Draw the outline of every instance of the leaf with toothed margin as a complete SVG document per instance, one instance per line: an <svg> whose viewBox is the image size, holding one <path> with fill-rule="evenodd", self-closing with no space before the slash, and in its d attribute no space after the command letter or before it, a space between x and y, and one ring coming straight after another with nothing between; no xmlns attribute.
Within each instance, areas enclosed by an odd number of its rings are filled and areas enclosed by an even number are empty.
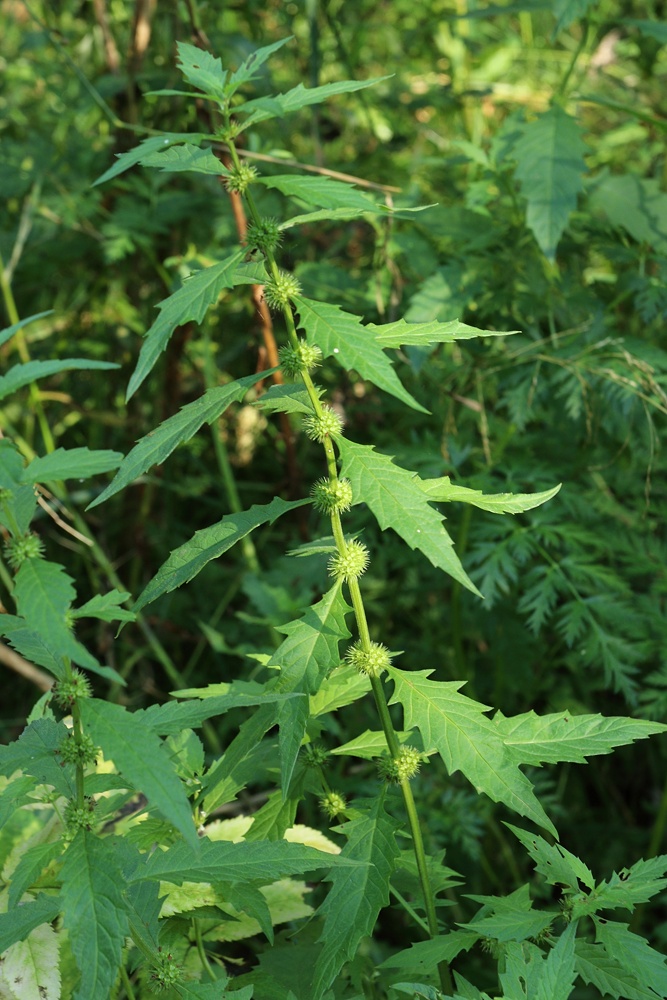
<svg viewBox="0 0 667 1000"><path fill-rule="evenodd" d="M132 609L135 613L164 594L169 593L195 577L207 563L223 554L260 524L272 523L285 512L310 503L309 499L287 502L276 496L269 504L252 506L249 510L225 516L220 522L200 530L188 541L174 550L142 593Z"/></svg>
<svg viewBox="0 0 667 1000"><path fill-rule="evenodd" d="M324 357L333 357L346 370L354 369L362 377L420 412L428 412L405 390L384 351L369 334L359 317L343 311L339 306L296 296L294 302L299 314L298 326L306 331L309 342L320 347Z"/></svg>

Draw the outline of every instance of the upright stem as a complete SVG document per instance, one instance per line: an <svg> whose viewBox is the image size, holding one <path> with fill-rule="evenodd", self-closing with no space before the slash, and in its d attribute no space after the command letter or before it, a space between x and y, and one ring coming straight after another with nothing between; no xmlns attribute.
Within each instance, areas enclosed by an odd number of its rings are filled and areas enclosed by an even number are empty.
<svg viewBox="0 0 667 1000"><path fill-rule="evenodd" d="M415 801L408 779L404 778L399 781L411 833L419 878L422 890L429 934L433 937L438 934L438 925L434 894L430 883L422 835ZM390 716L388 705L381 680L376 676L370 676L371 688L390 756L395 760L400 752L400 744ZM363 599L358 580L351 576L347 581L361 647L366 652L371 651L371 641ZM327 434L322 442L330 481L334 485L338 480L338 466L333 442ZM331 516L332 533L339 555L345 555L346 543L339 511L334 511ZM324 411L314 384L308 371L303 370L301 376L316 416L321 417ZM292 306L288 303L282 306L290 345L298 349L299 343ZM444 962L439 965L441 987L445 993L452 993L453 985L448 964ZM249 212L256 226L260 226L261 218L251 192L246 190L245 196ZM274 279L278 279L280 271L274 253L267 249L265 256L269 272ZM228 141L230 156L236 169L240 169L240 161L233 142Z"/></svg>

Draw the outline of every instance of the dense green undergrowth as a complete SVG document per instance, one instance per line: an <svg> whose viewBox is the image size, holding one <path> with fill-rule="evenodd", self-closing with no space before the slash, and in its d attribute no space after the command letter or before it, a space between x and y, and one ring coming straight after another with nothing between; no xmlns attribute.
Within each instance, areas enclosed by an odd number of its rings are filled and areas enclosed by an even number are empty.
<svg viewBox="0 0 667 1000"><path fill-rule="evenodd" d="M171 14L63 4L56 10L10 5L0 176L9 196L0 227L6 330L1 333L0 497L3 669L16 671L2 708L6 744L0 747L0 994L10 1000L166 996L268 1000L446 997L564 1000L667 997L664 836L667 819L664 742L667 714L663 424L667 359L660 337L667 311L667 200L663 183L665 34L657 12L558 2L470 9L441 3L346 6L312 0L306 4L239 4L219 13L189 4Z"/></svg>

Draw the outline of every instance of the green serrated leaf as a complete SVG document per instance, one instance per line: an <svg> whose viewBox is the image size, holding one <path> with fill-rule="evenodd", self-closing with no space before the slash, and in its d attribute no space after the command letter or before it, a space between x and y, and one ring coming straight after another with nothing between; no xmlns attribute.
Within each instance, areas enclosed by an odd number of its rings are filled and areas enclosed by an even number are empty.
<svg viewBox="0 0 667 1000"><path fill-rule="evenodd" d="M307 391L302 384L289 384L272 385L253 405L268 412L276 412L299 413L307 415L313 414L313 407ZM318 390L318 396L322 395L322 389Z"/></svg>
<svg viewBox="0 0 667 1000"><path fill-rule="evenodd" d="M390 527L412 548L420 550L433 565L443 570L476 595L481 596L474 584L470 581L453 549L453 543L442 523L445 518L430 505L416 474L397 466L390 457L377 452L370 446L357 444L342 438L338 443L342 461L342 474L351 480L355 503L366 502L383 530Z"/></svg>
<svg viewBox="0 0 667 1000"><path fill-rule="evenodd" d="M564 885L575 891L579 891L579 882L590 889L594 888L595 880L591 871L581 860L559 844L550 845L542 838L537 835L533 835L510 824L504 824L517 836L535 863L536 870L543 875L548 884L555 885Z"/></svg>
<svg viewBox="0 0 667 1000"><path fill-rule="evenodd" d="M81 977L74 995L75 1000L89 1000L93 997L109 996L116 979L128 926L123 891L123 878L112 854L102 839L86 831L79 831L65 853L62 869L62 896L65 927L68 931L70 943Z"/></svg>
<svg viewBox="0 0 667 1000"><path fill-rule="evenodd" d="M39 360L13 366L6 375L0 377L0 401L18 389L38 380L63 371L74 370L109 370L119 368L118 364L78 358L72 358L63 360Z"/></svg>
<svg viewBox="0 0 667 1000"><path fill-rule="evenodd" d="M280 117L312 105L321 103L330 97L339 94L352 92L372 86L390 77L384 76L362 81L342 81L312 88L306 88L301 84L284 94L272 95L270 106L261 98L245 102L233 108L235 115L248 113L249 117L243 124L242 129L274 117Z"/></svg>
<svg viewBox="0 0 667 1000"><path fill-rule="evenodd" d="M220 99L225 98L225 85L227 74L223 68L220 60L207 51L183 42L177 42L178 58L178 66L185 79L192 85L205 93Z"/></svg>
<svg viewBox="0 0 667 1000"><path fill-rule="evenodd" d="M541 967L539 980L534 1000L566 1000L570 997L576 976L574 947L577 923L571 922L551 949Z"/></svg>
<svg viewBox="0 0 667 1000"><path fill-rule="evenodd" d="M592 944L577 940L575 948L575 969L585 983L592 985L604 996L610 995L618 1000L656 1000L656 994L642 983L632 971L628 971L608 953L601 944Z"/></svg>
<svg viewBox="0 0 667 1000"><path fill-rule="evenodd" d="M574 918L585 915L592 915L602 910L613 908L625 908L631 911L639 904L646 902L663 889L667 883L664 876L667 872L667 855L661 855L645 861L641 860L628 869L613 873L609 880L601 883L586 897L576 897L573 908Z"/></svg>
<svg viewBox="0 0 667 1000"><path fill-rule="evenodd" d="M634 974L641 969L641 982L660 997L667 997L667 959L650 946L645 938L630 931L626 924L609 921L594 917L597 941L603 944L607 953L630 974Z"/></svg>
<svg viewBox="0 0 667 1000"><path fill-rule="evenodd" d="M53 315L54 310L48 310L28 317L0 331L0 347L6 343L20 330L31 323L48 316Z"/></svg>
<svg viewBox="0 0 667 1000"><path fill-rule="evenodd" d="M313 986L313 1000L317 1000L331 984L345 961L354 957L360 938L372 933L378 913L389 901L389 880L399 853L395 840L398 823L386 814L382 796L361 807L362 815L343 825L343 832L349 839L338 858L364 863L362 870L335 868L328 879L333 885L317 913L324 920L320 940L324 944L315 967Z"/></svg>
<svg viewBox="0 0 667 1000"><path fill-rule="evenodd" d="M429 940L416 943L384 960L377 968L396 970L400 975L419 977L437 974L438 964L444 961L451 962L462 952L469 950L481 938L478 933L468 930L456 930L449 933L437 936Z"/></svg>
<svg viewBox="0 0 667 1000"><path fill-rule="evenodd" d="M92 617L109 622L117 620L127 622L133 621L137 618L134 613L119 606L130 598L129 592L113 590L103 594L97 594L82 606L71 611L73 618L77 619L87 617Z"/></svg>
<svg viewBox="0 0 667 1000"><path fill-rule="evenodd" d="M464 682L435 682L427 679L431 671L403 671L391 666L388 672L396 687L390 703L402 703L405 713L405 724L408 728L416 726L421 734L425 749L435 748L440 754L450 774L460 769L476 789L547 829L556 837L556 830L536 798L530 781L519 769L518 762L495 729L494 724L483 715L489 708L462 695L458 691Z"/></svg>
<svg viewBox="0 0 667 1000"><path fill-rule="evenodd" d="M55 919L61 911L63 903L61 897L47 895L41 892L34 901L24 903L19 907L8 912L0 913L0 955L16 942L24 939L38 926L49 923Z"/></svg>
<svg viewBox="0 0 667 1000"><path fill-rule="evenodd" d="M359 673L352 665L346 663L333 672L322 684L317 694L310 697L310 714L315 717L337 711L340 708L353 703L364 696L370 689L370 681L367 675Z"/></svg>
<svg viewBox="0 0 667 1000"><path fill-rule="evenodd" d="M384 351L369 336L359 317L345 312L338 306L297 296L294 300L299 316L299 327L305 330L310 342L317 345L325 357L334 357L343 368L356 370L361 376L420 412L428 412L404 389Z"/></svg>
<svg viewBox="0 0 667 1000"><path fill-rule="evenodd" d="M28 559L20 567L16 575L14 595L18 614L27 620L33 628L47 635L52 631L64 628L65 614L76 595L71 577L67 575L61 565L42 559Z"/></svg>
<svg viewBox="0 0 667 1000"><path fill-rule="evenodd" d="M203 808L209 814L217 807L233 800L238 793L250 781L256 778L268 759L275 764L276 744L272 741L263 741L264 734L276 723L276 710L274 706L269 705L262 707L243 723L222 758L214 763L202 781L202 791L204 795Z"/></svg>
<svg viewBox="0 0 667 1000"><path fill-rule="evenodd" d="M229 171L225 166L215 155L210 148L203 148L196 145L183 144L154 151L142 157L139 162L141 166L155 168L167 173L188 171L217 176L229 176Z"/></svg>
<svg viewBox="0 0 667 1000"><path fill-rule="evenodd" d="M381 731L368 731L348 742L331 750L332 755L348 755L370 760L387 753L387 743L385 734ZM414 733L398 731L395 735L402 745L412 738L414 740Z"/></svg>
<svg viewBox="0 0 667 1000"><path fill-rule="evenodd" d="M135 480L154 465L163 463L177 446L191 439L204 423L213 423L233 401L240 401L251 387L271 373L262 372L251 376L247 376L224 386L211 388L200 398L184 406L180 410L142 438L121 462L120 467L113 481L86 509L90 509L105 501Z"/></svg>
<svg viewBox="0 0 667 1000"><path fill-rule="evenodd" d="M645 242L663 254L667 253L667 195L662 189L658 181L650 178L645 179L631 173L604 176L593 188L590 198L590 207L595 212L604 213L612 224L622 228L640 243Z"/></svg>
<svg viewBox="0 0 667 1000"><path fill-rule="evenodd" d="M176 326L192 321L201 323L209 307L215 303L223 289L234 287L236 270L244 255L244 250L237 250L226 259L192 274L177 291L157 304L160 314L146 333L135 370L128 385L127 396L128 401L152 370L159 356L165 349Z"/></svg>
<svg viewBox="0 0 667 1000"><path fill-rule="evenodd" d="M205 720L222 714L234 708L259 706L265 704L274 704L292 700L306 701L305 695L293 692L268 691L262 686L257 693L237 691L231 690L227 695L210 696L202 700L193 700L182 703L170 702L163 705L154 705L145 710L140 710L134 715L159 735L176 735L185 728L199 728Z"/></svg>
<svg viewBox="0 0 667 1000"><path fill-rule="evenodd" d="M315 696L328 672L340 664L339 643L351 635L345 623L345 616L351 611L342 594L342 586L339 580L319 602L308 609L301 618L278 628L286 637L266 665L270 668L275 667L281 671L277 686L279 691L296 691ZM286 702L279 710L281 772L283 790L288 789L309 716L309 701L304 698L302 702L296 701Z"/></svg>
<svg viewBox="0 0 667 1000"><path fill-rule="evenodd" d="M610 753L613 749L667 730L667 726L649 721L622 717L604 717L600 715L573 715L568 712L539 716L532 711L508 719L498 712L493 721L507 746L513 749L521 762L538 766L542 763L571 762L586 763L586 757Z"/></svg>
<svg viewBox="0 0 667 1000"><path fill-rule="evenodd" d="M300 174L289 175L263 176L257 179L268 188L279 190L282 194L296 199L310 206L331 210L354 210L362 213L378 211L378 207L375 201L352 185L323 176L304 176Z"/></svg>
<svg viewBox="0 0 667 1000"><path fill-rule="evenodd" d="M10 778L16 771L21 771L32 776L38 784L46 784L52 786L59 794L69 798L75 795L74 771L71 766L62 767L57 752L68 737L68 731L63 723L44 718L35 720L28 725L17 741L5 746L0 746L0 773Z"/></svg>
<svg viewBox="0 0 667 1000"><path fill-rule="evenodd" d="M374 336L377 344L383 348L398 348L402 346L426 346L439 343L448 343L480 337L503 337L513 335L519 331L496 331L479 329L455 320L444 322L435 321L423 322L408 322L401 319L392 323L379 325L367 324L365 330Z"/></svg>
<svg viewBox="0 0 667 1000"><path fill-rule="evenodd" d="M152 729L138 724L134 714L129 712L122 706L91 698L81 702L81 713L84 726L90 733L95 743L101 747L106 758L113 761L117 768L136 790L144 793L150 805L155 808L180 831L190 844L197 844L197 837L191 810L185 790L174 770L167 754L163 751L161 742Z"/></svg>
<svg viewBox="0 0 667 1000"><path fill-rule="evenodd" d="M63 845L61 840L48 843L39 843L27 849L23 854L11 875L11 879L8 896L8 908L11 909L18 905L24 894L52 860L57 858L63 853Z"/></svg>
<svg viewBox="0 0 667 1000"><path fill-rule="evenodd" d="M33 483L74 478L82 479L117 468L123 457L121 453L108 450L92 451L85 447L70 449L59 448L47 455L34 458L23 471L21 481L25 483Z"/></svg>
<svg viewBox="0 0 667 1000"><path fill-rule="evenodd" d="M576 207L578 195L582 189L586 167L583 157L586 147L581 137L581 128L577 120L569 115L559 105L553 105L550 109L522 128L520 138L513 144L512 155L517 161L516 176L521 186L521 192L528 202L526 221L542 251L549 260L554 261L558 242L571 213Z"/></svg>
<svg viewBox="0 0 667 1000"><path fill-rule="evenodd" d="M133 608L136 612L164 594L172 591L190 580L200 572L208 562L226 552L237 542L260 524L272 523L285 512L307 504L309 500L287 501L276 496L268 505L254 505L247 511L226 516L218 523L200 530L187 542L175 549L139 597Z"/></svg>
<svg viewBox="0 0 667 1000"><path fill-rule="evenodd" d="M554 913L533 910L528 885L523 885L517 890L504 897L477 895L467 897L484 905L482 909L470 923L460 925L478 934L505 944L509 942L522 942L540 935L550 926L554 919Z"/></svg>
<svg viewBox="0 0 667 1000"><path fill-rule="evenodd" d="M130 882L149 881L168 881L180 885L183 881L202 882L249 882L258 884L272 882L276 879L322 869L343 868L353 870L359 878L365 869L365 863L361 860L328 853L284 840L234 843L203 841L195 841L194 848L182 841L165 851L157 850L128 877Z"/></svg>
<svg viewBox="0 0 667 1000"><path fill-rule="evenodd" d="M459 486L451 483L450 477L445 476L437 479L425 480L420 481L420 486L432 502L462 502L471 504L481 509L500 514L517 514L535 508L548 501L560 491L561 483L552 489L532 494L513 494L509 493L491 494L485 494L481 491Z"/></svg>
<svg viewBox="0 0 667 1000"><path fill-rule="evenodd" d="M557 33L570 27L575 21L585 17L595 0L553 0L553 12L557 20L555 31Z"/></svg>
<svg viewBox="0 0 667 1000"><path fill-rule="evenodd" d="M281 223L279 227L281 231L285 231L300 225L308 225L314 222L323 221L349 220L361 217L369 211L369 209L364 210L340 208L341 209L321 209L292 217ZM370 211L375 211L376 214L382 211L381 206L376 209L370 209Z"/></svg>
<svg viewBox="0 0 667 1000"><path fill-rule="evenodd" d="M228 99L242 86L256 78L257 71L268 59L272 54L290 41L293 36L289 36L267 46L256 49L247 59L243 61L235 71L229 74L225 87L225 94Z"/></svg>
<svg viewBox="0 0 667 1000"><path fill-rule="evenodd" d="M96 186L116 177L140 162L142 158L159 150L164 150L175 144L186 142L192 145L199 145L204 138L205 134L189 133L163 133L163 134L142 140L139 145L124 153L116 155L116 162L99 177L92 185Z"/></svg>
<svg viewBox="0 0 667 1000"><path fill-rule="evenodd" d="M183 982L175 984L174 989L177 995L185 1000L252 1000L254 988L252 985L230 991L225 990L221 992L220 983L192 983Z"/></svg>

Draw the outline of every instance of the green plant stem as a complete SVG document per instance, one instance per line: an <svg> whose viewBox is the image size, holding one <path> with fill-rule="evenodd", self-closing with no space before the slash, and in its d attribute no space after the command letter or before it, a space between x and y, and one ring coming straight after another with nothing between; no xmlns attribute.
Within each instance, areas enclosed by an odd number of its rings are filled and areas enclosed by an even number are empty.
<svg viewBox="0 0 667 1000"><path fill-rule="evenodd" d="M430 931L426 922L418 915L414 909L398 890L391 886L389 888L390 893L408 913L417 925L421 927L424 932L430 936Z"/></svg>
<svg viewBox="0 0 667 1000"><path fill-rule="evenodd" d="M403 779L400 784L412 837L419 878L423 894L429 932L432 937L438 935L438 926L434 895L430 884L422 835L415 801L408 779ZM394 758L399 754L400 745L389 712L387 701L381 681L376 677L370 677L373 694L390 755ZM362 649L369 651L371 642L363 600L357 579L352 578L347 581ZM327 435L322 442L325 454L329 476L332 484L338 481L338 468L333 443ZM321 417L324 411L310 374L304 370L301 375L315 414ZM346 543L339 513L335 510L331 517L332 532L339 554L344 555ZM297 348L299 343L292 306L288 303L283 308L289 341L293 348ZM443 992L452 992L453 986L448 964L444 962L438 966ZM260 226L261 218L251 192L247 190L245 196L249 212L256 226ZM269 270L275 280L279 277L279 269L274 253L269 250L265 255ZM234 143L230 139L228 146L234 166L238 171L241 165Z"/></svg>
<svg viewBox="0 0 667 1000"><path fill-rule="evenodd" d="M205 952L199 920L197 918L193 918L193 929L197 950L202 964L210 981L215 981L215 976L212 969Z"/></svg>
<svg viewBox="0 0 667 1000"><path fill-rule="evenodd" d="M120 977L127 999L128 1000L136 1000L136 996L130 979L124 965L120 965Z"/></svg>
<svg viewBox="0 0 667 1000"><path fill-rule="evenodd" d="M76 798L77 808L82 809L85 807L85 781L84 766L81 761L77 761L75 768ZM81 718L80 705L76 698L72 704L73 735L78 744L81 742L83 737L83 730ZM67 680L72 682L72 672L71 665L68 663L66 668Z"/></svg>

